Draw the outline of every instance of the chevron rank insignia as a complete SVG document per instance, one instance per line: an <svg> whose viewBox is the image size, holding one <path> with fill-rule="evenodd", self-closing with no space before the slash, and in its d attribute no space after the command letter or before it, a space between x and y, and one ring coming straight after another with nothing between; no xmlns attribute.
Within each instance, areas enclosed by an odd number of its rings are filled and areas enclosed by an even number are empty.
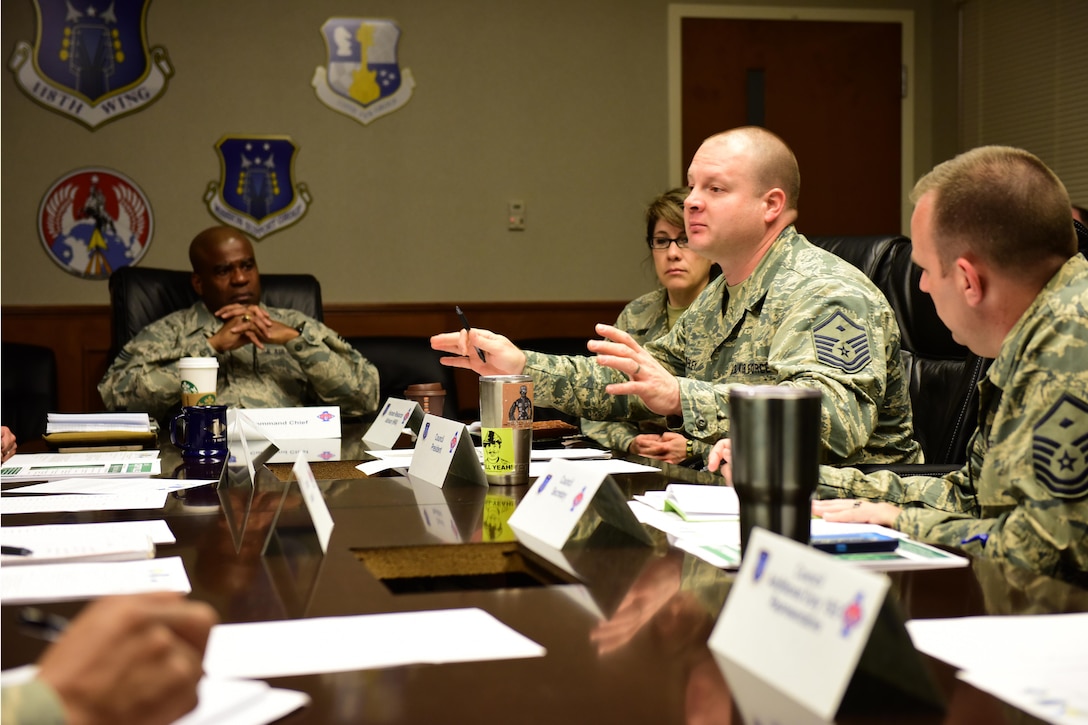
<svg viewBox="0 0 1088 725"><path fill-rule="evenodd" d="M1033 466L1036 479L1057 497L1065 499L1078 499L1088 494L1088 404L1067 393L1062 395L1059 399L1036 425L1033 431Z"/></svg>
<svg viewBox="0 0 1088 725"><path fill-rule="evenodd" d="M840 310L813 328L813 339L817 360L826 365L839 368L848 373L854 373L865 367L871 361L871 355L868 335L864 327L860 324L851 320Z"/></svg>

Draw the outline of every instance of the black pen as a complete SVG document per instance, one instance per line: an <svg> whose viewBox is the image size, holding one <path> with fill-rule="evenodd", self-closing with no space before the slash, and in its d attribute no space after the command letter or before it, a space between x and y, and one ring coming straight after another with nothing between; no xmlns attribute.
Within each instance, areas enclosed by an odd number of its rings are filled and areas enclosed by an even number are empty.
<svg viewBox="0 0 1088 725"><path fill-rule="evenodd" d="M455 310L465 330L470 330L471 327L466 317L459 306L455 306ZM475 349L481 361L486 363L485 353L479 348L475 346Z"/></svg>
<svg viewBox="0 0 1088 725"><path fill-rule="evenodd" d="M33 554L32 550L22 547L16 546L2 545L0 548L0 554L4 555L21 556L29 556Z"/></svg>
<svg viewBox="0 0 1088 725"><path fill-rule="evenodd" d="M24 607L19 611L19 628L26 634L50 642L55 641L64 631L70 622L65 617L47 612L36 607Z"/></svg>

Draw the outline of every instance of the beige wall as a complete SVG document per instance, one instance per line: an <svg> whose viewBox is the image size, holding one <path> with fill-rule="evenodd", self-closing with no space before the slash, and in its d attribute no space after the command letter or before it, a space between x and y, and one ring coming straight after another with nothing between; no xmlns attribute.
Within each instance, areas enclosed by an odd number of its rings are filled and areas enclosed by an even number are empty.
<svg viewBox="0 0 1088 725"><path fill-rule="evenodd" d="M195 232L214 223L201 197L208 183L219 179L215 142L225 134L289 134L301 149L295 164L296 181L307 183L314 203L302 221L257 243L258 260L264 272L309 271L321 278L326 302L565 300L619 300L632 298L652 286L639 243L643 203L667 185L666 0L377 0L355 9L330 0L300 2L245 0L153 1L148 18L149 44L165 48L176 71L163 97L140 112L92 130L33 103L17 88L9 71L2 72L2 214L0 300L4 305L107 304L107 282L81 280L61 270L43 253L34 216L45 190L60 176L81 166L110 166L135 180L152 200L156 231L142 265L187 269L186 246ZM406 107L366 127L321 105L309 84L314 69L326 61L320 26L328 17L354 13L393 19L401 26L400 61L416 78L415 94ZM923 170L956 152L955 5L951 0L794 1L777 4L914 10L916 27L915 168ZM9 56L17 41L34 41L34 12L30 0L4 0L0 52ZM506 231L506 204L511 198L527 201L527 231Z"/></svg>

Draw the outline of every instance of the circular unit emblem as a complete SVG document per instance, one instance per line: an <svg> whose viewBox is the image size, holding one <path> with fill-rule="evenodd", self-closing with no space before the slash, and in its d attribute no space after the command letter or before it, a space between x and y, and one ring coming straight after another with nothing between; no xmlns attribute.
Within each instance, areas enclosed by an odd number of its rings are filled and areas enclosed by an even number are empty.
<svg viewBox="0 0 1088 725"><path fill-rule="evenodd" d="M95 167L75 170L56 181L44 195L38 211L38 234L48 255L67 272L85 279L107 279L114 269L135 264L144 256L153 233L153 222L149 200L143 192L132 180L113 170Z"/></svg>

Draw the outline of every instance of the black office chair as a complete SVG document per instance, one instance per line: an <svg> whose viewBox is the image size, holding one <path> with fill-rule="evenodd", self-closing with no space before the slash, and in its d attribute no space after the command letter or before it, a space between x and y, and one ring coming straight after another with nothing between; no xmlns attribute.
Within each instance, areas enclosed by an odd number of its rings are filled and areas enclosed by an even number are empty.
<svg viewBox="0 0 1088 725"><path fill-rule="evenodd" d="M2 371L2 399L0 403L0 414L3 418L2 423L10 428L20 443L37 439L45 433L48 413L57 411L58 406L56 357L53 350L47 347L23 343L3 342L0 348L0 356Z"/></svg>
<svg viewBox="0 0 1088 725"><path fill-rule="evenodd" d="M441 383L446 393L441 417L457 420L458 416L457 392L453 368L442 365L439 361L442 354L431 348L429 338L417 337L374 336L361 336L344 338L377 368L379 375L379 406L390 397L405 398L405 390L412 384Z"/></svg>
<svg viewBox="0 0 1088 725"><path fill-rule="evenodd" d="M978 404L977 384L988 367L991 360L981 358L953 340L950 332L937 315L932 299L919 288L920 269L911 262L911 240L900 235L849 237L808 237L812 243L834 253L863 271L886 296L897 318L901 333L901 353L909 383L913 412L915 438L921 446L927 462L925 466L891 466L905 473L941 473L958 468L966 461L967 443L976 425Z"/></svg>
<svg viewBox="0 0 1088 725"><path fill-rule="evenodd" d="M188 308L199 299L191 284L191 272L156 268L127 266L116 269L109 278L111 305L111 361L122 347L147 325L175 311ZM323 321L323 309L320 284L314 276L307 274L261 274L262 302L271 307L295 309L319 321Z"/></svg>

